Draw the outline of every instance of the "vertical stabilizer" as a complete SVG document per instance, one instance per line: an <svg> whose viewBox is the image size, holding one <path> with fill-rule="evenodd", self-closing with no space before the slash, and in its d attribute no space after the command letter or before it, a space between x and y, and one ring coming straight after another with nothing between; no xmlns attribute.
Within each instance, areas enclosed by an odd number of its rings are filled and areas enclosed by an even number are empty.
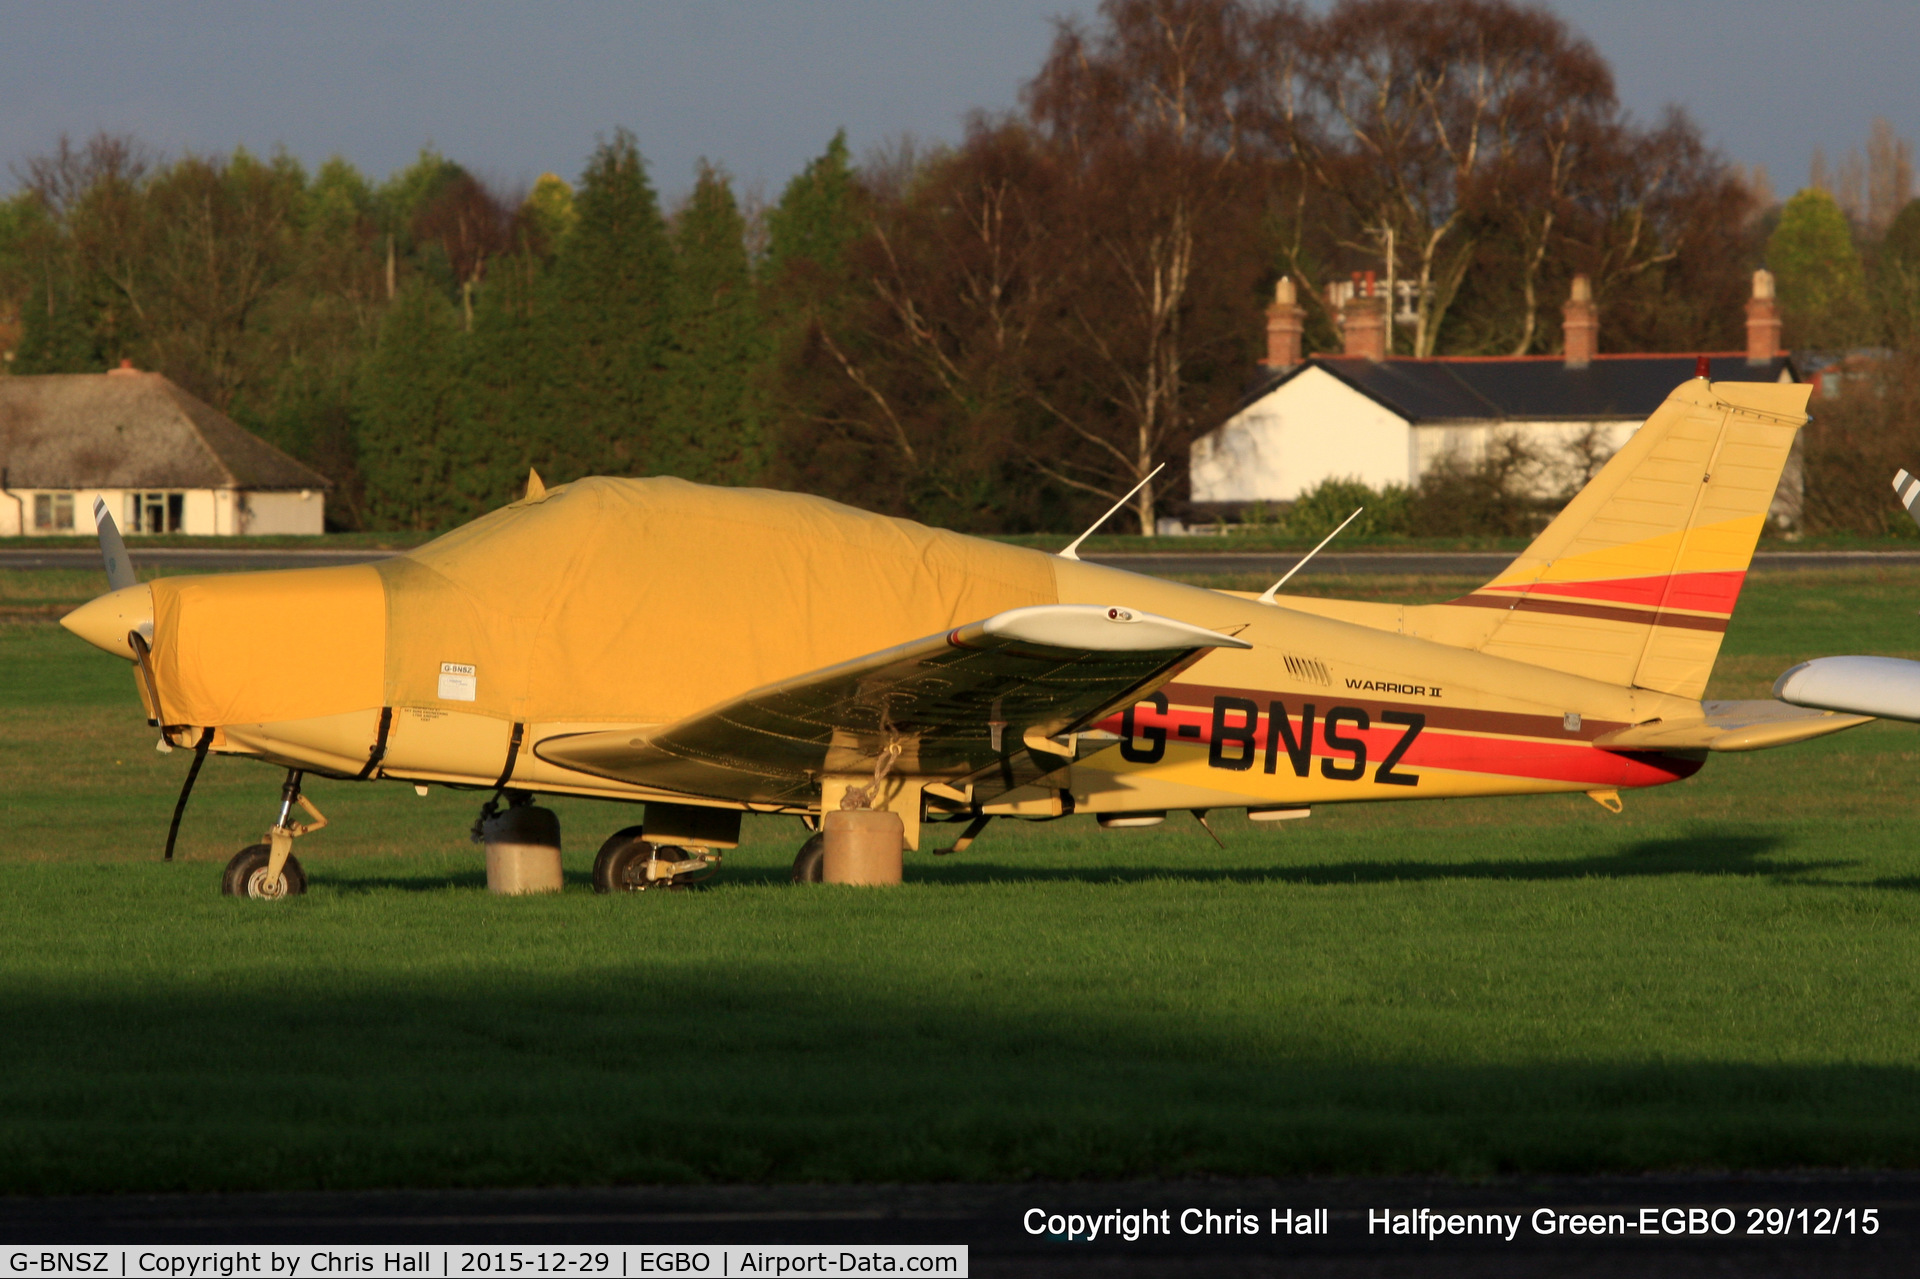
<svg viewBox="0 0 1920 1279"><path fill-rule="evenodd" d="M1798 429L1805 421L1810 388L1802 384L1710 382L1696 378L1680 386L1514 563L1486 586L1432 611L1454 615L1457 623L1433 627L1459 636L1435 636L1508 659L1693 698L1701 697ZM1470 608L1503 615L1476 625L1456 611Z"/></svg>

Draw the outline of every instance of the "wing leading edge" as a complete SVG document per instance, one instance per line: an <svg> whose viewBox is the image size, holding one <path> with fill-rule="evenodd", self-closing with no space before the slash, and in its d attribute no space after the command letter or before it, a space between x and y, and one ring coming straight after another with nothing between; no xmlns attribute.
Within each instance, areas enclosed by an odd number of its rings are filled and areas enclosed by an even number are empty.
<svg viewBox="0 0 1920 1279"><path fill-rule="evenodd" d="M1246 641L1173 619L1122 607L1042 605L1018 609L761 688L649 733L622 730L544 738L533 749L545 761L598 776L710 798L773 804L804 802L822 775L870 770L877 753L893 743L902 747L896 771L949 782L999 770L1008 786L1021 784L1065 761L1021 762L1032 738L1075 731L1143 698L1212 648L1251 648Z"/></svg>

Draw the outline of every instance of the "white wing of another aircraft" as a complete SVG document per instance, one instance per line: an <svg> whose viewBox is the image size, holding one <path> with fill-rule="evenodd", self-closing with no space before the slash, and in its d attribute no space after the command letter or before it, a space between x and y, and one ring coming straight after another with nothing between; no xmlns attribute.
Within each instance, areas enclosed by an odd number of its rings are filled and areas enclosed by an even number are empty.
<svg viewBox="0 0 1920 1279"><path fill-rule="evenodd" d="M1920 722L1920 662L1876 656L1837 656L1814 659L1794 666L1780 676L1773 688L1775 698L1799 706ZM1892 481L1894 490L1911 517L1920 525L1920 480L1901 468Z"/></svg>
<svg viewBox="0 0 1920 1279"><path fill-rule="evenodd" d="M1885 718L1920 721L1920 662L1875 656L1834 656L1815 659L1790 668L1776 682L1772 693L1780 700L1797 706L1863 714Z"/></svg>

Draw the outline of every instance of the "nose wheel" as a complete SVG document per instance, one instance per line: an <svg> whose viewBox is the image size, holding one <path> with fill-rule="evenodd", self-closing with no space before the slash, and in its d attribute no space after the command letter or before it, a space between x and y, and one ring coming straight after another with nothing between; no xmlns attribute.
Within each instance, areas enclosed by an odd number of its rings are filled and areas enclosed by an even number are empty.
<svg viewBox="0 0 1920 1279"><path fill-rule="evenodd" d="M283 787L278 820L268 833L268 842L247 846L231 859L222 875L221 894L257 900L278 900L305 893L307 884L303 868L291 853L292 840L327 826L326 818L301 793L302 771L289 768ZM310 824L290 821L290 812L297 805L314 819Z"/></svg>
<svg viewBox="0 0 1920 1279"><path fill-rule="evenodd" d="M272 850L270 844L262 843L244 848L230 860L223 874L221 888L222 895L260 900L276 900L305 893L307 885L305 874L298 860L290 854L286 857L278 875L273 877L271 870Z"/></svg>

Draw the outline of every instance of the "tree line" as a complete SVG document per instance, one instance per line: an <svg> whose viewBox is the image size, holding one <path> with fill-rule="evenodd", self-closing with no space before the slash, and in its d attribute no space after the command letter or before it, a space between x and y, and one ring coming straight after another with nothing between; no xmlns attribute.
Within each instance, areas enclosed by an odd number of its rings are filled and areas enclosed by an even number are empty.
<svg viewBox="0 0 1920 1279"><path fill-rule="evenodd" d="M530 466L554 483L590 473L675 474L706 482L799 488L969 531L1063 529L1083 523L1164 462L1172 465L1133 505L1142 528L1183 491L1187 443L1223 419L1256 376L1274 282L1290 277L1307 309L1307 350L1340 349L1328 283L1373 271L1404 318L1389 327L1396 354L1536 354L1559 347L1559 306L1575 273L1591 278L1607 350L1740 350L1750 271L1765 263L1777 272L1790 343L1908 342L1920 317L1920 206L1907 206L1877 239L1817 187L1776 209L1677 112L1646 125L1625 113L1598 51L1545 9L1503 0L1338 0L1320 13L1288 0L1106 0L1093 23L1062 23L1014 112L976 115L953 146L894 145L855 164L841 135L765 208L745 208L724 171L704 164L686 200L664 212L632 134L603 138L574 182L547 175L525 192L501 192L435 152L377 184L336 158L311 174L286 155L159 158L113 135L59 147L18 167L20 191L0 207L0 293L22 316L13 372L99 371L127 358L163 373L337 481L332 517L353 527L439 529L516 496Z"/></svg>
<svg viewBox="0 0 1920 1279"><path fill-rule="evenodd" d="M773 336L783 321L771 289L758 287L746 220L726 178L706 168L673 221L664 218L634 138L623 131L601 142L575 185L549 175L517 199L504 197L432 151L376 187L340 159L310 177L289 157L263 161L244 153L156 164L131 140L103 135L25 165L26 188L5 207L1 283L21 300L22 332L13 372L98 371L129 360L163 373L337 481L334 516L356 527L434 530L466 519L517 494L531 466L562 482L589 473L673 473L718 484L750 482L767 468L767 441L760 409ZM832 242L812 222L848 220L818 188L851 188L842 140L792 184L765 221L759 281L774 281L800 255Z"/></svg>

